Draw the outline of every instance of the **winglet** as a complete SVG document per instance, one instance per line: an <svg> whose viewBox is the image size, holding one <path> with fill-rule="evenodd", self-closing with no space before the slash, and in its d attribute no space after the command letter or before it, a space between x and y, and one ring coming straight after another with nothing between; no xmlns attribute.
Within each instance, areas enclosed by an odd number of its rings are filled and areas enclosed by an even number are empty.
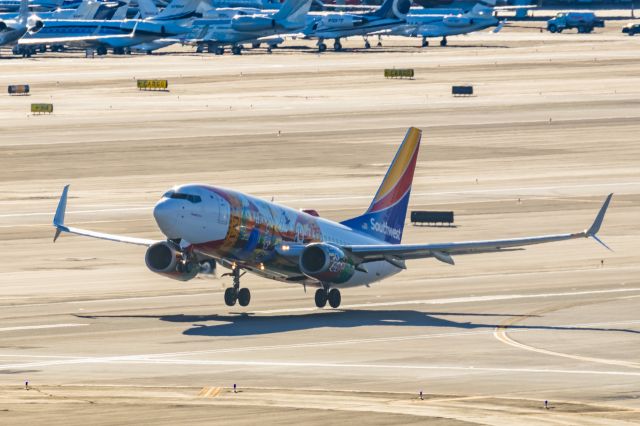
<svg viewBox="0 0 640 426"><path fill-rule="evenodd" d="M66 208L69 185L66 185L63 190L57 207L53 221L53 224L56 228L56 232L54 236L54 242L56 241L64 227L64 223Z"/></svg>
<svg viewBox="0 0 640 426"><path fill-rule="evenodd" d="M597 233L598 233L602 224L603 220L613 195L613 192L607 197L600 210L593 223L589 229L585 231L585 236L592 238L609 250L611 250L606 244L597 237Z"/></svg>

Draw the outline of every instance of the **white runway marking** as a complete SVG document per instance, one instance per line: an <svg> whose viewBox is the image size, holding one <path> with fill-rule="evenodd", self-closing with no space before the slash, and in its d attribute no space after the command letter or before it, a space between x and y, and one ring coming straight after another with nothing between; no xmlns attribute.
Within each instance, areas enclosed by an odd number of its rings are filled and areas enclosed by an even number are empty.
<svg viewBox="0 0 640 426"><path fill-rule="evenodd" d="M9 369L18 369L81 364L117 364L123 362L133 364L159 364L193 366L227 366L250 367L273 367L302 368L306 369L313 368L342 369L366 369L371 370L384 369L407 370L420 370L493 372L547 374L601 375L614 376L633 376L640 377L640 372L585 370L548 369L526 368L501 368L466 366L432 365L372 364L347 363L305 362L252 361L202 360L162 359L146 358L142 356L133 357L117 357L91 358L4 365L0 366L0 370Z"/></svg>
<svg viewBox="0 0 640 426"><path fill-rule="evenodd" d="M498 301L524 299L544 298L603 294L620 293L640 291L640 288L623 288L617 289L582 291L555 293L529 294L516 294L476 296L453 298L414 300L391 302L369 303L360 304L342 305L340 309L399 306L410 305L435 305L465 303L475 303L491 301ZM256 314L269 314L293 312L301 312L318 311L318 308L302 308L280 309L260 311L253 312Z"/></svg>
<svg viewBox="0 0 640 426"><path fill-rule="evenodd" d="M91 357L60 355L35 355L13 354L1 354L0 357L19 358L39 358L50 359L50 361L44 361L16 364L0 365L0 370L7 369L18 369L66 365L105 363L109 364L118 363L143 363L151 364L166 363L190 365L226 365L229 361L174 359L172 358L177 357L213 354L262 351L267 350L278 350L315 347L327 347L354 344L379 343L413 340L474 335L490 335L493 330L477 330L445 333L398 336L382 338L355 339L336 341L313 342L293 344L258 346L178 352L132 355L124 355L101 357ZM556 328L585 328L640 324L640 320L627 320L623 321L562 325L552 326ZM535 329L522 329L510 330L514 332L524 332L539 331ZM448 367L452 368L477 369L473 367ZM407 368L400 365L398 368ZM414 368L427 368L417 366Z"/></svg>
<svg viewBox="0 0 640 426"><path fill-rule="evenodd" d="M76 327L83 326L87 326L90 324L76 323L64 323L60 324L54 324L40 325L24 326L8 327L0 328L0 332L14 331L25 330L46 329L57 328Z"/></svg>

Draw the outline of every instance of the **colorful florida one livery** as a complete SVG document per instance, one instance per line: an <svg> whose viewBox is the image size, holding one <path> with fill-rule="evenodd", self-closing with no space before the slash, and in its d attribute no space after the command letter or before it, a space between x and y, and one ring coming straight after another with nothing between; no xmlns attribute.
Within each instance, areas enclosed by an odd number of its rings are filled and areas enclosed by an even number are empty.
<svg viewBox="0 0 640 426"><path fill-rule="evenodd" d="M402 244L401 240L421 136L420 129L410 128L367 211L362 215L339 223L232 190L199 184L176 186L165 193L153 209L153 215L165 239L153 240L108 234L66 226L64 222L69 186L64 187L53 221L56 231L54 242L62 232L132 244L147 246L145 261L151 271L175 279L186 281L200 274L212 273L218 264L231 270L234 285L225 291L224 297L226 305L248 306L251 296L248 288L239 286L242 270L279 281L317 287L315 295L316 306L323 307L328 303L335 308L341 304L340 289L369 284L391 276L406 268L405 260L431 257L452 265L456 255L498 251L530 245L580 238L591 238L604 245L597 235L612 196L608 196L592 224L587 230L580 232L509 239L427 244Z"/></svg>

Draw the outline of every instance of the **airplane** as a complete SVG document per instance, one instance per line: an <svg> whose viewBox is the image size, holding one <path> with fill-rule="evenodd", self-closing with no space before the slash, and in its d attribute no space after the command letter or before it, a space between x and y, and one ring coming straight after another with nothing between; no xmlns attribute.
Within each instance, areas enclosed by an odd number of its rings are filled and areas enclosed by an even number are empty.
<svg viewBox="0 0 640 426"><path fill-rule="evenodd" d="M406 18L405 22L385 32L387 35L400 35L412 37L422 37L422 47L430 46L427 37L442 37L440 44L443 47L447 45L447 36L466 34L495 26L494 33L499 32L505 23L494 16L494 10L496 0L480 0L469 12L454 14L445 14L409 13Z"/></svg>
<svg viewBox="0 0 640 426"><path fill-rule="evenodd" d="M28 7L28 0L21 0L20 7L18 15L13 18L4 20L0 20L0 46L13 46L13 54L21 54L24 56L29 56L33 53L32 49L21 49L17 46L18 40L26 34L29 29L34 23L30 21L30 13Z"/></svg>
<svg viewBox="0 0 640 426"><path fill-rule="evenodd" d="M277 34L303 29L312 0L286 0L277 11L266 11L258 9L242 8L224 8L212 9L204 18L195 20L192 25L193 29L185 39L185 43L197 45L200 51L205 45L208 51L220 55L224 53L224 47L230 45L232 53L236 55L241 54L243 43L252 43L253 47L258 47L261 41L266 41L270 49L283 40Z"/></svg>
<svg viewBox="0 0 640 426"><path fill-rule="evenodd" d="M176 36L188 32L190 22L199 15L196 10L202 0L173 0L164 10L156 15L146 19L104 20L49 20L41 21L36 30L27 32L19 41L19 45L30 45L55 44L74 45L84 47L95 47L97 55L103 55L107 53L107 48L112 47L115 54L127 53L132 46L152 41L160 38Z"/></svg>
<svg viewBox="0 0 640 426"><path fill-rule="evenodd" d="M331 12L322 12L309 14L308 24L303 33L306 38L318 38L318 52L325 52L327 48L324 39L334 39L334 51L342 51L341 38L353 36L361 36L365 37L365 48L371 48L370 43L366 38L368 34L388 28L394 27L402 23L410 9L411 0L386 0L379 8L373 11L365 13Z"/></svg>
<svg viewBox="0 0 640 426"><path fill-rule="evenodd" d="M608 195L590 228L581 232L492 240L418 244L402 244L403 230L422 133L419 129L410 127L368 209L361 215L338 223L321 217L314 211L300 211L233 190L200 184L191 184L176 186L166 191L153 209L153 216L165 239L157 240L109 234L67 226L65 222L69 185L64 186L53 220L55 242L62 232L146 247L145 264L151 271L176 280L187 281L202 273L212 273L217 263L229 269L234 284L223 292L225 304L247 306L252 298L249 289L240 285L240 278L246 271L271 279L292 284L315 287L315 305L321 309L328 304L335 309L342 303L341 289L372 284L407 269L406 260L429 257L454 266L453 256L515 249L525 246L581 238L591 238L608 248L597 236L613 194Z"/></svg>
<svg viewBox="0 0 640 426"><path fill-rule="evenodd" d="M51 11L61 6L63 0L30 0L28 3L28 9L32 11L38 11L36 12L47 11ZM16 12L20 10L22 1L20 0L0 0L0 12Z"/></svg>

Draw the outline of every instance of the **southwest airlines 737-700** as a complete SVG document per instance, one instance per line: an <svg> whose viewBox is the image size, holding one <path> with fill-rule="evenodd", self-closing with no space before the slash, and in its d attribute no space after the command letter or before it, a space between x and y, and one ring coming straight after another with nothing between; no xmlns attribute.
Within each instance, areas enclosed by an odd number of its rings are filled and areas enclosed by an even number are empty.
<svg viewBox="0 0 640 426"><path fill-rule="evenodd" d="M160 241L101 233L67 226L64 222L68 190L68 184L63 190L53 221L56 230L54 242L62 232L96 238L146 246L145 263L151 271L174 279L187 281L200 273L212 273L217 263L232 270L233 286L226 289L224 298L226 305L248 306L251 296L248 288L239 286L243 270L279 281L316 287L315 302L320 309L328 303L335 309L342 303L340 289L370 284L406 270L405 260L432 257L453 266L455 255L491 252L531 245L580 238L591 238L604 245L597 235L613 194L607 197L592 225L581 232L496 240L422 244L401 244L403 230L421 137L420 129L410 128L403 141L368 209L364 214L338 223L319 217L313 212L300 211L232 190L199 184L180 185L167 191L153 209L154 218L166 239Z"/></svg>

